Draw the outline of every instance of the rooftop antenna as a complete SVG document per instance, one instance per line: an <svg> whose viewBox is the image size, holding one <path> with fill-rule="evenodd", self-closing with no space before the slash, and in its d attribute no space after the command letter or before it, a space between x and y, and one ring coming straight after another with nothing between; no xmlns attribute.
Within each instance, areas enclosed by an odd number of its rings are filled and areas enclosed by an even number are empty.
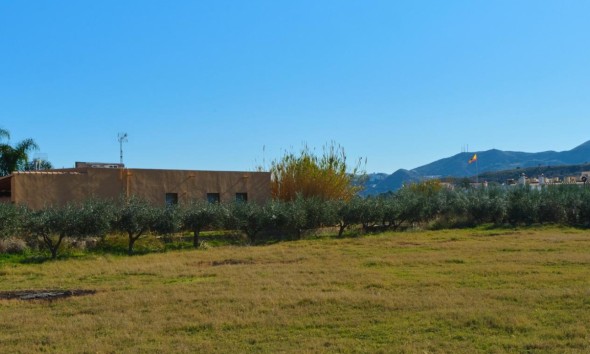
<svg viewBox="0 0 590 354"><path fill-rule="evenodd" d="M37 171L41 170L43 166L43 162L47 162L48 160L48 155L44 153L35 153L32 162L32 169L36 171Z"/></svg>
<svg viewBox="0 0 590 354"><path fill-rule="evenodd" d="M128 134L126 133L119 133L118 135L118 139L120 146L120 163L123 164L123 144L124 142L128 142Z"/></svg>

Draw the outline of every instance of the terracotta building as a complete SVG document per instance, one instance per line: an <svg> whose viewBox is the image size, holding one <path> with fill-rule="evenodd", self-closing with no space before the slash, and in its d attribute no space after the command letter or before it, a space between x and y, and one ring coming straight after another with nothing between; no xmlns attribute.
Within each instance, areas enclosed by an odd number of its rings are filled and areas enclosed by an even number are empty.
<svg viewBox="0 0 590 354"><path fill-rule="evenodd" d="M118 164L104 164L76 163L77 168L42 171L16 172L8 176L0 178L0 201L26 205L35 210L50 205L62 205L69 202L79 202L92 197L104 199L116 199L122 196L138 196L156 205L181 204L194 200L207 200L211 202L226 202L241 200L263 203L271 198L270 183L270 172L238 172L138 169L127 169Z"/></svg>

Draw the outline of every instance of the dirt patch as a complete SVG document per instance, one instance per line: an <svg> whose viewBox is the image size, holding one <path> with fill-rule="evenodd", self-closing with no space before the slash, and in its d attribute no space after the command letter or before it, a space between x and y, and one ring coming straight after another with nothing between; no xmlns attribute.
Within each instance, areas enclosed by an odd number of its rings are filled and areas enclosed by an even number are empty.
<svg viewBox="0 0 590 354"><path fill-rule="evenodd" d="M211 265L213 266L232 265L248 264L252 264L256 263L252 260L232 259L226 259L224 260L211 262Z"/></svg>
<svg viewBox="0 0 590 354"><path fill-rule="evenodd" d="M0 291L0 299L9 299L32 300L52 300L74 296L94 295L97 292L94 290L81 290L30 290L8 291Z"/></svg>

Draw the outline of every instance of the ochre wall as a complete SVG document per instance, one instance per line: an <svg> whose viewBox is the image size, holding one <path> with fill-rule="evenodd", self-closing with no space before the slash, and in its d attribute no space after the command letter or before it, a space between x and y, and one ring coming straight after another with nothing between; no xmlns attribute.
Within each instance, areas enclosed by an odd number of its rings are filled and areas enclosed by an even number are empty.
<svg viewBox="0 0 590 354"><path fill-rule="evenodd" d="M38 209L52 205L62 205L70 201L82 201L88 194L87 176L83 174L35 174L19 173L12 176L12 193L11 197L14 203L27 205L29 208Z"/></svg>
<svg viewBox="0 0 590 354"><path fill-rule="evenodd" d="M233 172L199 171L151 170L132 169L126 171L124 176L127 195L138 195L156 205L165 203L165 193L178 193L178 203L182 204L194 200L206 200L207 193L219 193L221 202L234 202L236 193L248 193L248 201L261 203L270 199L270 174L262 172Z"/></svg>
<svg viewBox="0 0 590 354"><path fill-rule="evenodd" d="M50 205L62 205L69 202L80 202L92 197L104 199L116 199L123 195L129 196L136 195L155 205L165 205L165 193L178 193L178 203L182 204L194 200L206 200L207 193L220 193L221 202L230 202L235 200L235 193L248 193L248 201L261 203L270 199L270 174L266 172L234 172L126 169L83 168L64 170L52 173L17 173L12 176L12 201L19 204L24 204L35 210Z"/></svg>

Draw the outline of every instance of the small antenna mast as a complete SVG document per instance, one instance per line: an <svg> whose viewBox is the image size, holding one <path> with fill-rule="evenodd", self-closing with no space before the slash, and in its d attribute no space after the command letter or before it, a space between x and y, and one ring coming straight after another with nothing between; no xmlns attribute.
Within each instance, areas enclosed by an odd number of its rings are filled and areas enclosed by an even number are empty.
<svg viewBox="0 0 590 354"><path fill-rule="evenodd" d="M118 135L118 139L120 146L120 163L123 164L123 144L124 142L128 142L128 134L126 133L119 133Z"/></svg>

